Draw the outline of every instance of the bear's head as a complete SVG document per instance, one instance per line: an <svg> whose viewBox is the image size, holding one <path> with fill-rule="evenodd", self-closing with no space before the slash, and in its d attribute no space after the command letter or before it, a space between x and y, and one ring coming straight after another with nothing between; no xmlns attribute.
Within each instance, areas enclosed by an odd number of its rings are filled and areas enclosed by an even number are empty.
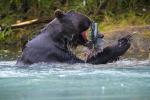
<svg viewBox="0 0 150 100"><path fill-rule="evenodd" d="M52 21L53 25L55 29L55 33L57 30L57 33L53 34L53 40L58 41L60 41L61 44L65 39L65 45L68 41L68 44L71 40L71 44L74 45L75 45L77 40L77 44L80 44L84 45L84 44L88 41L84 39L83 35L84 31L88 30L91 24L91 20L86 16L78 12L72 11L68 11L70 12L64 13L64 12L60 10L56 10L55 13L55 17L56 17L54 21Z"/></svg>
<svg viewBox="0 0 150 100"><path fill-rule="evenodd" d="M67 32L69 31L73 33L74 32L77 34L79 34L85 31L90 27L91 23L90 19L86 16L80 13L74 11L70 11L66 13L65 13L60 10L56 10L55 12L55 16L63 26L65 29L63 29Z"/></svg>

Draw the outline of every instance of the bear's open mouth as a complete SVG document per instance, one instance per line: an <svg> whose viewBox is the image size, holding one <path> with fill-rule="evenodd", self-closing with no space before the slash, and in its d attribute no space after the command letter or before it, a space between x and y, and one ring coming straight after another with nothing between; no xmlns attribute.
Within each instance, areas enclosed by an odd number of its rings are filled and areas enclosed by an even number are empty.
<svg viewBox="0 0 150 100"><path fill-rule="evenodd" d="M83 39L87 41L88 39L88 31L87 30L81 33L81 34L83 38Z"/></svg>
<svg viewBox="0 0 150 100"><path fill-rule="evenodd" d="M91 35L91 27L88 28L80 34L82 35L82 36L85 41L88 41Z"/></svg>

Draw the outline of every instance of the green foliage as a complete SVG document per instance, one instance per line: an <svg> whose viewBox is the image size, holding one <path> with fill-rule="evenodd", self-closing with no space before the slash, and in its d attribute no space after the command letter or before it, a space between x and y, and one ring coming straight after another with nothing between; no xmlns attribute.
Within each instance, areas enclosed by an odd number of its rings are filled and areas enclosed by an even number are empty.
<svg viewBox="0 0 150 100"><path fill-rule="evenodd" d="M0 41L4 41L8 35L10 35L12 32L13 31L9 28L4 28L4 30L2 31L0 31Z"/></svg>
<svg viewBox="0 0 150 100"><path fill-rule="evenodd" d="M61 9L65 11L72 9L76 10L88 15L89 16L94 20L99 21L103 21L104 17L107 16L114 17L119 19L120 15L131 12L136 13L136 16L140 16L140 17L148 15L150 9L148 3L150 3L150 1L148 0L85 0L86 1L86 5L84 7L83 2L84 0L6 0L2 1L2 0L0 2L0 14L5 14L10 16L15 13L17 15L21 15L16 17L18 17L23 16L29 18L29 19L37 17L46 16L52 16L54 11L57 9Z"/></svg>
<svg viewBox="0 0 150 100"><path fill-rule="evenodd" d="M103 31L109 31L117 29L119 27L117 26L122 27L138 25L149 25L150 23L150 7L149 9L150 0L85 0L87 5L83 5L83 0L0 0L0 25L4 26L8 26L15 23L19 20L20 21L28 20L36 18L40 18L53 16L55 10L57 9L61 9L66 12L73 9L87 15L89 17L93 20L99 23L100 23L100 30ZM3 40L10 41L10 42L14 39L15 41L19 41L20 37L21 39L25 33L31 34L32 33L33 34L39 29L33 28L32 32L31 32L27 29L19 29L19 31L9 29L5 29L1 32L0 33L0 41L5 41ZM18 33L14 35L13 33Z"/></svg>

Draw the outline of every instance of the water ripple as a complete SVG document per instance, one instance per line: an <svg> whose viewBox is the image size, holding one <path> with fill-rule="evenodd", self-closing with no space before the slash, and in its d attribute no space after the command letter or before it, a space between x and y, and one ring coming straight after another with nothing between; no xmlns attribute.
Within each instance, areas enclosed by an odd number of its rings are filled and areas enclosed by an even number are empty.
<svg viewBox="0 0 150 100"><path fill-rule="evenodd" d="M104 75L116 77L136 77L140 78L145 77L150 77L150 64L148 60L143 61L131 60L133 61L129 60L125 59L126 60L122 60L115 63L105 64L106 65L101 64L101 65L81 64L72 64L74 65L66 64L50 64L42 63L34 64L30 66L26 67L19 67L15 66L15 61L1 61L0 64L0 78L19 77L38 77L47 76L51 75L60 77L75 76L80 76L93 75L104 76Z"/></svg>

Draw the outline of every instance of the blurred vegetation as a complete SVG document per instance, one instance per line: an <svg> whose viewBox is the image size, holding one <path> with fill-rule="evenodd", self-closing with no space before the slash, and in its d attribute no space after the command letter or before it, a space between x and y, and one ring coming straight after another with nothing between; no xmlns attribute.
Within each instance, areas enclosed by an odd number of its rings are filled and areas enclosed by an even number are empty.
<svg viewBox="0 0 150 100"><path fill-rule="evenodd" d="M1 45L7 44L12 45L19 45L19 46L26 40L24 39L29 39L31 38L38 33L38 31L42 28L43 24L35 25L27 27L15 29L8 28L12 24L19 23L24 21L31 20L37 18L53 17L54 12L56 9L60 9L66 12L73 9L73 10L78 11L84 14L85 14L93 20L99 23L100 23L100 31L104 32L117 30L120 29L124 29L125 27L132 26L143 26L150 25L150 0L0 0L0 26L5 27L2 31L0 28L0 39ZM146 38L150 39L150 34L147 30L143 33Z"/></svg>

